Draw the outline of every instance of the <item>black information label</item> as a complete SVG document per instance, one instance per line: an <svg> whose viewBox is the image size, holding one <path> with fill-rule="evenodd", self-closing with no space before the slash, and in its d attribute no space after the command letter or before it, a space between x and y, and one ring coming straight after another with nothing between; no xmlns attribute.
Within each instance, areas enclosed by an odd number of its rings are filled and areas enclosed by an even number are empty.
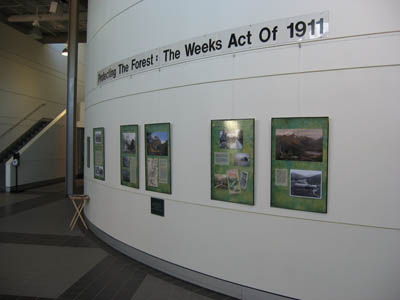
<svg viewBox="0 0 400 300"><path fill-rule="evenodd" d="M164 216L164 201L163 199L155 198L151 197L151 213L156 215L163 216Z"/></svg>
<svg viewBox="0 0 400 300"><path fill-rule="evenodd" d="M87 140L87 168L90 168L90 138L88 135Z"/></svg>

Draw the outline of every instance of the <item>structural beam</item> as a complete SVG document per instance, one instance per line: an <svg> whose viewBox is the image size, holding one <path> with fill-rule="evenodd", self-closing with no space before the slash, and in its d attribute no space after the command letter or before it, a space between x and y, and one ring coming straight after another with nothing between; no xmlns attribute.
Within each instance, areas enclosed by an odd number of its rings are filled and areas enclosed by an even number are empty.
<svg viewBox="0 0 400 300"><path fill-rule="evenodd" d="M47 34L42 36L44 37L38 41L44 44L57 43L67 43L68 39L68 34L66 33L57 33L56 36ZM87 33L85 32L79 32L78 37L78 43L86 43L87 35Z"/></svg>
<svg viewBox="0 0 400 300"><path fill-rule="evenodd" d="M75 162L76 124L76 114L77 80L78 41L79 17L79 5L78 0L69 0L69 25L68 54L67 92L67 134L66 165L66 191L67 195L74 194L75 188Z"/></svg>
<svg viewBox="0 0 400 300"><path fill-rule="evenodd" d="M70 16L69 14L64 14L60 15L54 14L46 14L42 15L15 15L8 17L7 21L11 23L18 22L32 22L36 20L45 22L62 21L68 21ZM83 21L87 20L87 13L81 13L79 16L79 20Z"/></svg>

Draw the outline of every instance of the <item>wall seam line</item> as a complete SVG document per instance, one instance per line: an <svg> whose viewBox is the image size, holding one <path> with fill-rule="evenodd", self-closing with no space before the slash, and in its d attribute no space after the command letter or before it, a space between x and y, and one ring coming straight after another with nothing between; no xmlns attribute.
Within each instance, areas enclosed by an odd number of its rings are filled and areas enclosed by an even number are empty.
<svg viewBox="0 0 400 300"><path fill-rule="evenodd" d="M180 88L190 87L216 83L230 82L242 80L248 80L253 79L273 77L286 76L306 74L319 73L328 72L343 71L356 70L369 69L391 67L400 67L400 64L388 64L384 65L375 65L367 66L351 67L337 68L321 70L312 70L306 71L292 72L272 74L251 76L232 78L217 80L194 83L185 84L162 88L159 88L152 90L126 94L112 98L108 98L86 106L86 110L95 106L109 101L122 99L127 97L134 96L156 92L165 91Z"/></svg>
<svg viewBox="0 0 400 300"><path fill-rule="evenodd" d="M55 70L49 69L51 71L40 70L40 68L35 68L37 67L30 66L27 64L23 64L17 61L11 59L5 56L0 54L0 58L1 58L10 62L15 63L21 66L26 67L32 70L51 76L60 80L67 81L66 76L66 74L60 72ZM78 80L78 84L84 87L85 86L85 82L81 80ZM36 64L45 68L47 67L41 64L35 63L31 61L31 63ZM51 72L60 73L58 74L52 74ZM23 59L25 58L21 58L19 59ZM61 77L60 75L61 73ZM65 79L64 77L65 75Z"/></svg>
<svg viewBox="0 0 400 300"><path fill-rule="evenodd" d="M143 0L139 0L139 1L131 5L120 11L120 12L113 16L98 28L93 34L87 42L88 45L98 33L109 23L117 17L122 14L126 11L135 6L145 1Z"/></svg>
<svg viewBox="0 0 400 300"><path fill-rule="evenodd" d="M17 54L5 48L0 48L0 51L3 51L9 53L22 59L24 59L31 62L35 64L41 65L56 72L63 73L59 71L57 71L57 69L52 68L50 64L49 66L47 65L42 63L36 62L33 60L26 57L22 55ZM55 52L60 55L62 55L60 52L55 49L51 47L47 47L47 49L51 49L50 50ZM78 61L78 64L85 66L87 65L83 63Z"/></svg>
<svg viewBox="0 0 400 300"><path fill-rule="evenodd" d="M330 37L320 39L303 41L287 43L286 44L272 45L256 48L245 49L238 51L234 52L234 54L246 53L247 52L267 49L284 47L295 46L302 44L310 44L326 42L338 40L342 40L368 37L388 35L400 33L400 30L394 30L392 31L376 32L359 34L328 38ZM230 54L221 53L223 54L214 55L209 57L201 57L188 61L181 62L170 65L164 66L135 74L128 75L118 78L118 80L122 79L126 77L130 77L135 76L139 74L153 71L157 69L159 70L170 67L178 65L185 64L190 62L195 61L228 55ZM99 84L96 87L92 88L85 94L86 98L90 93L99 88ZM105 85L115 81L115 80L109 82L104 84Z"/></svg>
<svg viewBox="0 0 400 300"><path fill-rule="evenodd" d="M252 211L243 210L232 208L223 207L211 205L195 203L186 201L169 198L164 197L171 195L166 195L162 198L169 201L191 205L226 210L237 212L269 216L286 219L291 219L307 221L315 222L332 224L353 226L358 227L370 228L387 230L396 231L400 231L400 228L395 227L372 225L360 224L354 223L334 221L330 221L313 219L302 217L287 216L283 215L268 213ZM93 179L85 175L84 179L96 184L102 185L109 188L125 192L142 196L151 197L153 196L160 197L159 193L154 193L147 191L149 193L143 193L132 191L126 189L113 186Z"/></svg>
<svg viewBox="0 0 400 300"><path fill-rule="evenodd" d="M39 97L29 95L13 91L0 88L0 91L3 92L13 94L20 96L23 96L29 98L40 100L54 104L56 104L65 107L65 104L64 104L54 101Z"/></svg>

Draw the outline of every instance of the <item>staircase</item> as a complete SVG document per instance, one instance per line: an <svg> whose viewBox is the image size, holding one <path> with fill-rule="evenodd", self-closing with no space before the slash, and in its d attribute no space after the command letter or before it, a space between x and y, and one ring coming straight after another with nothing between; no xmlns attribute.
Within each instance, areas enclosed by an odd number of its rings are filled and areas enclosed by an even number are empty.
<svg viewBox="0 0 400 300"><path fill-rule="evenodd" d="M26 144L33 138L44 128L52 121L52 119L44 118L43 118L37 122L29 129L15 141L11 144L4 150L0 153L0 164L4 164L5 163L12 157L15 152L17 152Z"/></svg>

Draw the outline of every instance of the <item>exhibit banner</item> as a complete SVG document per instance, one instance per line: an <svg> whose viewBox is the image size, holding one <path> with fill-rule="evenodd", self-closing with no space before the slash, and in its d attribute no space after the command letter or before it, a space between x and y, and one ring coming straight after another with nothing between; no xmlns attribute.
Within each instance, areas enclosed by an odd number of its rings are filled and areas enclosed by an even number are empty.
<svg viewBox="0 0 400 300"><path fill-rule="evenodd" d="M146 190L162 193L171 194L171 148L170 123L158 123L156 124L145 124L145 154L146 176Z"/></svg>
<svg viewBox="0 0 400 300"><path fill-rule="evenodd" d="M120 125L120 167L121 185L123 185L139 189L139 148L138 129L138 125Z"/></svg>
<svg viewBox="0 0 400 300"><path fill-rule="evenodd" d="M323 213L327 213L328 166L329 117L295 117L293 118L273 118L271 135L272 139L271 146L271 206L290 209Z"/></svg>
<svg viewBox="0 0 400 300"><path fill-rule="evenodd" d="M254 205L254 145L255 119L236 119L232 120L211 120L211 199L251 205Z"/></svg>
<svg viewBox="0 0 400 300"><path fill-rule="evenodd" d="M281 45L303 42L322 38L327 36L329 32L329 12L325 12L315 13L288 18L275 20L239 27L209 34L189 39L144 52L121 60L105 67L97 72L97 84L101 85L111 81L155 69L186 62L221 55L228 54Z"/></svg>
<svg viewBox="0 0 400 300"><path fill-rule="evenodd" d="M100 128L94 128L93 131L93 141L94 163L94 178L97 179L101 180L105 180L105 162L104 135L104 128L102 127Z"/></svg>

